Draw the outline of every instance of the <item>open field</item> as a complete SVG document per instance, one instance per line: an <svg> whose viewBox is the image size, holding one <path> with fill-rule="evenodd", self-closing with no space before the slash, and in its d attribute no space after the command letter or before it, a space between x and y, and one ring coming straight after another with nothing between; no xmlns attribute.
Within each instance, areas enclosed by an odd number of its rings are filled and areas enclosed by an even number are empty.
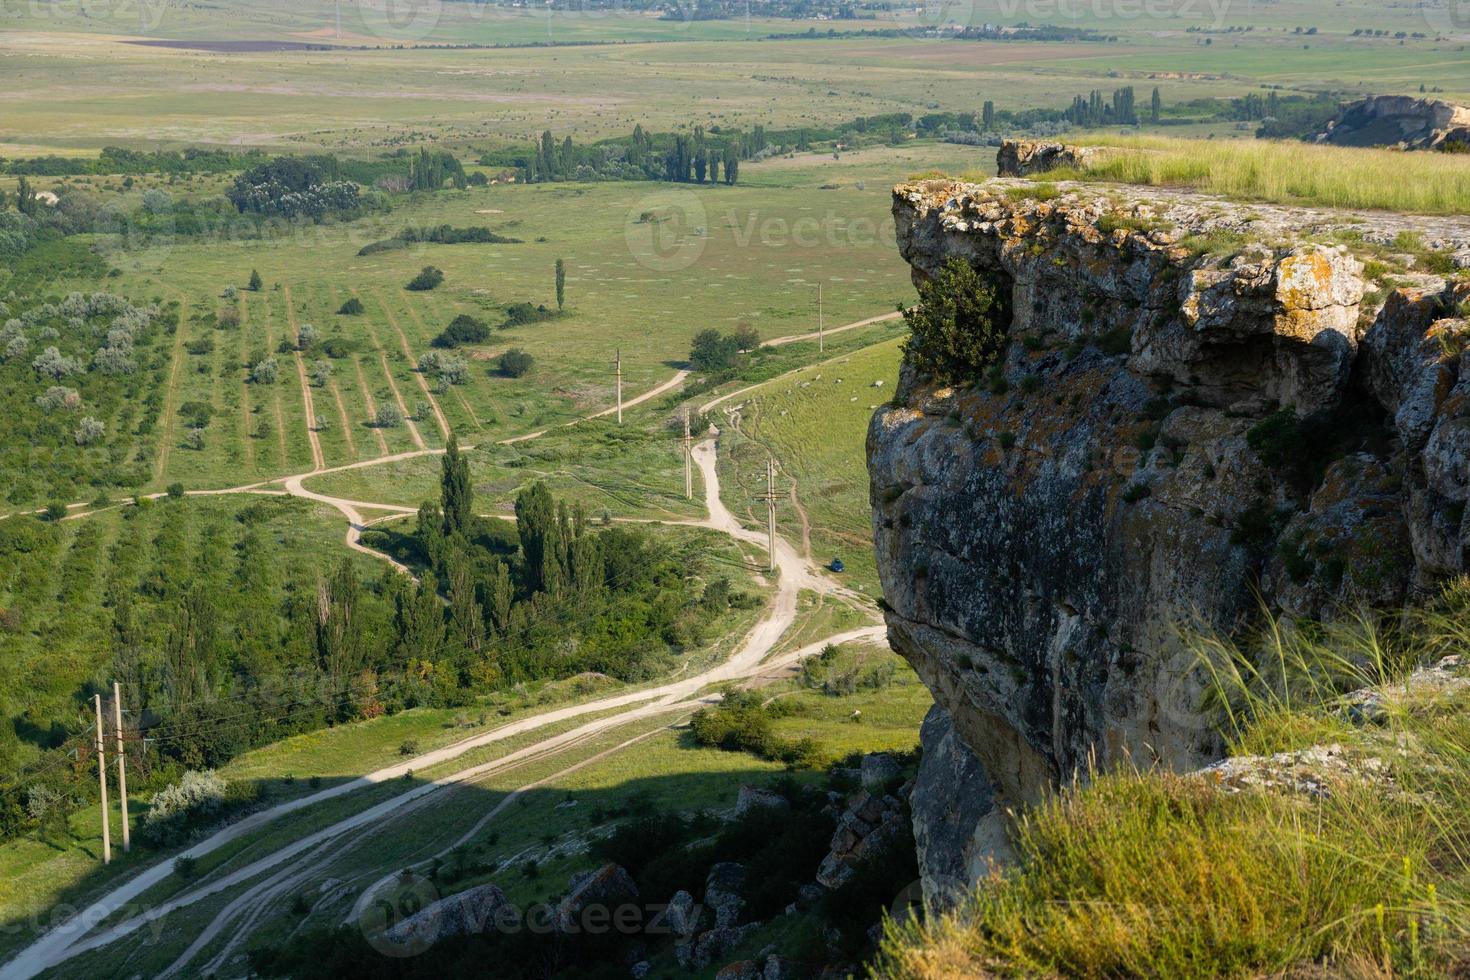
<svg viewBox="0 0 1470 980"><path fill-rule="evenodd" d="M189 300L176 343L213 342L212 353L182 357L169 397L173 406L202 401L216 408L200 449L185 448L176 418L160 487L178 479L190 488L228 486L314 468L303 387L291 355L274 352L301 324L312 324L325 339L346 338L356 351L333 360L329 384L306 388L325 424L316 434L326 466L444 444L439 418L466 443L482 444L558 425L613 405L612 355L621 349L627 399L669 380L696 330L748 322L767 338L816 329L815 284L823 282L826 323L832 327L891 309L910 294L907 269L893 250L887 183L866 183L865 175L978 164L975 148L932 145L851 153L838 160L813 154L746 168L741 185L670 191L639 183L494 187L419 197L392 214L285 240L182 244L144 266L126 253L117 257L126 285L147 296L163 289ZM417 370L417 360L454 315L468 314L498 325L511 302L552 303L552 265L561 256L568 265L567 312L557 319L493 332L488 343L462 349L471 365L468 383L441 389ZM487 226L521 244L423 245L359 258L360 246L408 228L442 225ZM649 251L639 213L678 208L681 231L669 254ZM221 291L242 284L258 268L266 287L239 293L240 326L220 329ZM495 358L512 346L536 357L534 370L518 380L499 376ZM400 288L426 263L445 270L445 284L428 293ZM247 383L247 365L270 354L283 365L274 384ZM369 424L378 406L392 402L404 409L405 424L385 430ZM340 317L336 309L356 295L365 314ZM382 501L418 503L391 492Z"/></svg>

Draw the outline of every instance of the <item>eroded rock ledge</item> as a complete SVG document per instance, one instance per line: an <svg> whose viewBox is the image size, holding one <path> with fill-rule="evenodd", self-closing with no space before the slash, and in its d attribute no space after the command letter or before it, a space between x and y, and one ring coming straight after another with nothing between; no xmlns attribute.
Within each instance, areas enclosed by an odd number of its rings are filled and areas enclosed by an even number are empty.
<svg viewBox="0 0 1470 980"><path fill-rule="evenodd" d="M875 537L892 645L913 664L953 723L932 720L913 807L919 844L961 841L963 855L920 854L923 868L974 874L991 793L1002 803L1034 801L1050 784L1127 759L1191 770L1217 758L1220 749L1199 709L1200 683L1177 629L1184 620L1230 631L1249 623L1264 602L1292 616L1325 617L1360 603L1397 604L1465 566L1470 465L1470 387L1464 314L1470 288L1421 271L1424 256L1403 256L1391 290L1368 281L1364 263L1393 264L1395 244L1411 240L1456 252L1470 247L1470 222L1243 206L1198 197L1065 185L1055 197L1022 180L980 185L931 180L894 189L898 244L918 283L954 256L969 262L1010 295L1011 343L999 370L964 387L939 387L906 366L893 403L876 412L867 438Z"/></svg>

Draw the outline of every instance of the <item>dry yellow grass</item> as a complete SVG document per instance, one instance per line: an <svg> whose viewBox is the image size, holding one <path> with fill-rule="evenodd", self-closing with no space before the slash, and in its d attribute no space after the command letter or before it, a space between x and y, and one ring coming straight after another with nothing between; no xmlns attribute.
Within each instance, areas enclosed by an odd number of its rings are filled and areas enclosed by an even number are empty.
<svg viewBox="0 0 1470 980"><path fill-rule="evenodd" d="M1194 140L1146 136L1128 137L1089 136L1081 142L1110 148L1097 162L1081 171L1052 172L1045 175L1048 180L1072 178L1195 190L1237 199L1338 208L1375 209L1409 213L1458 214L1470 212L1470 156L1432 152L1410 152L1259 140Z"/></svg>

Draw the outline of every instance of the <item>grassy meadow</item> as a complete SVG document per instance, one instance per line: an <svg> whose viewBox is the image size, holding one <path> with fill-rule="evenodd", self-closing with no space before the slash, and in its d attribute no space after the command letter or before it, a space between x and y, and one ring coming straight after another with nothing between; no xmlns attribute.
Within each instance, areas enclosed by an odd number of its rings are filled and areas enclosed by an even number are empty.
<svg viewBox="0 0 1470 980"><path fill-rule="evenodd" d="M1470 169L1460 155L1257 140L1203 141L1146 136L1122 137L1102 134L1081 138L1081 142L1107 148L1100 158L1080 171L1062 170L1047 173L1045 180L1079 179L1201 191L1233 199L1331 208L1384 210L1397 212L1458 215L1470 211ZM989 175L982 169L976 178Z"/></svg>
<svg viewBox="0 0 1470 980"><path fill-rule="evenodd" d="M791 541L806 543L812 558L823 563L840 556L847 567L843 580L875 597L881 594L872 551L871 512L865 458L866 428L876 406L888 400L896 382L902 341L896 338L868 348L827 360L723 402L713 413L723 432L721 444L722 489L727 506L753 523L764 520L763 506L753 502L764 491L766 458L773 455L779 465L778 489L788 494L778 508L778 530ZM891 332L902 332L902 326L889 327Z"/></svg>
<svg viewBox="0 0 1470 980"><path fill-rule="evenodd" d="M641 183L491 187L418 196L389 214L282 240L178 244L167 252L117 253L123 286L142 295L176 298L184 309L165 404L155 490L177 480L193 488L233 486L313 469L311 427L328 468L443 444L447 429L476 446L542 430L613 406L612 357L621 349L626 399L666 382L681 365L696 330L748 322L766 338L815 330L815 288L821 282L826 323L833 327L891 309L910 292L907 268L893 249L888 186L865 177L938 165L970 168L985 158L972 147L929 145L823 157L811 154L748 167L739 186L666 191ZM460 313L500 325L507 303L554 304L553 266L558 257L567 261L567 300L564 315L538 323L493 331L488 343L462 349L470 364L469 381L442 391L416 367L435 335ZM404 229L445 224L488 227L520 244L423 245L358 257L360 247ZM346 339L355 349L335 359L325 387L303 380L293 353L275 353L304 324L312 324L325 340ZM216 409L199 449L186 446L178 407L201 401ZM667 256L637 219L648 210L678 212ZM537 361L524 378L501 377L497 357L514 346L530 352ZM445 284L427 293L402 288L428 263L445 270ZM282 366L273 385L249 382L247 365L273 355ZM394 484L359 474L340 474L341 480L371 479L389 495L348 494L360 499L418 503L391 492ZM379 405L398 404L406 421L388 429L371 424ZM336 312L351 297L359 298L365 313L347 317ZM260 293L242 289L254 269L265 282ZM238 310L238 327L219 317L230 306ZM237 301L221 298L229 285L239 289ZM309 373L317 355L307 355L300 367Z"/></svg>

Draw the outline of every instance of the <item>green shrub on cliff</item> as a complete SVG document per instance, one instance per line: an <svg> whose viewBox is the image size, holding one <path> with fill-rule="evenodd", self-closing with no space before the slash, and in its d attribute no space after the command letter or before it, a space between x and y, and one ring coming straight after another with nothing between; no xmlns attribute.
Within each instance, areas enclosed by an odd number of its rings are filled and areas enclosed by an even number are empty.
<svg viewBox="0 0 1470 980"><path fill-rule="evenodd" d="M919 287L919 303L901 312L912 333L905 346L905 355L919 371L942 383L966 383L978 378L999 359L1007 343L1003 299L994 286L965 261L951 256L934 277Z"/></svg>

